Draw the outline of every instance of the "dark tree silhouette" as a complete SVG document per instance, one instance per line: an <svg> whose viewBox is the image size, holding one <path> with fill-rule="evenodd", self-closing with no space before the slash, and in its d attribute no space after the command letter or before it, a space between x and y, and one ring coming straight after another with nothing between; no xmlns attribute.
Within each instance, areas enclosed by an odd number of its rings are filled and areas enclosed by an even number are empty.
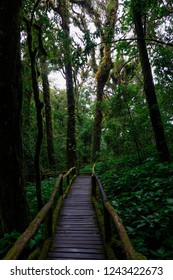
<svg viewBox="0 0 173 280"><path fill-rule="evenodd" d="M137 37L137 43L139 52L139 56L141 64L143 76L144 86L144 90L146 97L147 102L151 121L154 134L155 138L156 146L160 162L169 161L170 159L170 154L168 148L161 116L155 90L151 68L147 50L144 32L144 29L142 21L142 4L141 0L132 0L133 13L133 17L135 26L135 30Z"/></svg>
<svg viewBox="0 0 173 280"><path fill-rule="evenodd" d="M22 232L28 224L28 209L25 197L24 187L23 172L22 142L21 137L21 124L22 92L21 70L20 55L20 14L22 2L21 0L12 1L8 0L2 0L0 4L0 217L1 229L4 233L15 229Z"/></svg>

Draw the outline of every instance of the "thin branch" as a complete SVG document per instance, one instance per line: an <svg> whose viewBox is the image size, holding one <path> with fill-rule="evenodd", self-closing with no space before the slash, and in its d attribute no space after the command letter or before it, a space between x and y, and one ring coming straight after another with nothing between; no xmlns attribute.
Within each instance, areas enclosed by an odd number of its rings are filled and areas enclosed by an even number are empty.
<svg viewBox="0 0 173 280"><path fill-rule="evenodd" d="M161 0L162 3L164 7L169 13L173 13L173 8L172 7L170 8L165 5L167 4L163 2L165 1ZM168 5L169 5L169 4L168 3ZM172 8L172 9L171 10L171 8Z"/></svg>
<svg viewBox="0 0 173 280"><path fill-rule="evenodd" d="M157 43L158 44L164 45L168 46L173 47L173 43L169 42L165 42L160 40L149 38L143 38L145 39L141 38L129 38L125 39L122 38L120 39L109 42L111 43L115 43L123 41L130 41L143 40ZM105 42L101 42L96 45L99 45L103 43ZM106 43L108 43L107 41Z"/></svg>
<svg viewBox="0 0 173 280"><path fill-rule="evenodd" d="M31 16L31 21L30 19L32 25L34 17L35 12L41 1L42 0L37 0L34 5Z"/></svg>
<svg viewBox="0 0 173 280"><path fill-rule="evenodd" d="M39 25L35 24L34 23L34 27L38 30L38 46L40 50L44 56L47 56L47 53L43 45L42 36L42 29Z"/></svg>
<svg viewBox="0 0 173 280"><path fill-rule="evenodd" d="M119 74L123 68L137 56L134 56L132 57L127 61L124 62L124 64L122 64L120 69L119 70Z"/></svg>

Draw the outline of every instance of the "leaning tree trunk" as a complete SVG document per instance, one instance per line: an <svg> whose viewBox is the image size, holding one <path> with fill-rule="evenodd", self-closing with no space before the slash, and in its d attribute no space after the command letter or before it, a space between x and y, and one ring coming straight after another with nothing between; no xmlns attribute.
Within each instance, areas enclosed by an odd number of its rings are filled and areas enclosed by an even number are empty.
<svg viewBox="0 0 173 280"><path fill-rule="evenodd" d="M64 57L66 84L67 93L68 111L67 132L67 165L69 168L75 165L76 161L76 146L75 125L75 101L74 97L73 76L72 71L71 50L71 45L69 25L69 18L67 0L60 0L59 3L59 10L58 10L61 17L62 23L61 22L62 29L64 33L63 37Z"/></svg>
<svg viewBox="0 0 173 280"><path fill-rule="evenodd" d="M54 147L53 138L53 132L52 115L51 111L50 94L50 90L48 76L47 64L45 59L42 59L40 60L41 64L41 75L42 79L43 93L45 109L46 128L47 142L47 150L49 166L51 167L55 167Z"/></svg>
<svg viewBox="0 0 173 280"><path fill-rule="evenodd" d="M8 232L13 230L22 231L25 229L28 223L28 209L24 190L23 167L22 147L21 128L21 121L22 99L23 97L22 88L20 54L20 14L22 1L1 0L0 7L0 220L2 232Z"/></svg>
<svg viewBox="0 0 173 280"><path fill-rule="evenodd" d="M25 19L26 24L27 28L27 32L28 38L27 37L28 43L28 49L30 57L31 65L31 70L32 84L34 95L35 104L36 108L37 126L38 131L37 132L37 137L35 155L34 159L36 178L36 190L38 209L40 209L43 205L43 203L41 191L41 186L40 165L40 158L41 148L43 136L43 128L42 115L43 103L40 101L39 96L39 90L37 77L36 60L37 49L36 47L33 51L33 45L32 47L33 42L31 30L32 28L32 24L28 21Z"/></svg>
<svg viewBox="0 0 173 280"><path fill-rule="evenodd" d="M147 50L144 34L144 30L142 22L142 15L141 0L132 0L133 8L133 16L137 38L137 42L142 70L144 83L144 90L146 97L148 107L151 121L155 138L156 146L160 162L170 161L170 154L168 148L161 116L155 90L152 73Z"/></svg>

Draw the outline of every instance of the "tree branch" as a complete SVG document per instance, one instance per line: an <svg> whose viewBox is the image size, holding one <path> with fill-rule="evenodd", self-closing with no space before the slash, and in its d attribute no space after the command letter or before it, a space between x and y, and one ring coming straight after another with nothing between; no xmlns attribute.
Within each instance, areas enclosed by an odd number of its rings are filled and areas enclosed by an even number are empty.
<svg viewBox="0 0 173 280"><path fill-rule="evenodd" d="M31 25L33 22L33 20L35 12L41 1L42 0L37 0L34 5L33 10L31 14Z"/></svg>
<svg viewBox="0 0 173 280"><path fill-rule="evenodd" d="M139 40L143 40L153 42L159 44L168 46L173 47L173 43L169 42L165 42L157 39L147 38L142 39L144 38L129 38L125 39L122 38L120 39L109 42L111 43L115 43L123 41L136 41L137 39ZM99 45L103 43L105 42L101 42L96 45Z"/></svg>
<svg viewBox="0 0 173 280"><path fill-rule="evenodd" d="M173 13L173 8L171 7L170 9L169 7L167 7L163 0L162 0L161 1L164 7L169 13ZM168 4L169 5L169 3ZM171 4L170 5L171 5ZM172 8L172 9L171 8Z"/></svg>
<svg viewBox="0 0 173 280"><path fill-rule="evenodd" d="M47 56L47 53L43 45L42 38L42 30L40 26L36 24L32 25L38 30L38 47L44 56Z"/></svg>
<svg viewBox="0 0 173 280"><path fill-rule="evenodd" d="M169 46L173 47L173 43L169 42L165 42L160 40L149 38L145 38L144 40L147 41L154 42L158 44ZM132 41L137 40L137 38L130 38L132 39L128 39L127 40ZM142 38L138 38L138 40L143 40ZM125 40L127 39L125 39L123 39Z"/></svg>

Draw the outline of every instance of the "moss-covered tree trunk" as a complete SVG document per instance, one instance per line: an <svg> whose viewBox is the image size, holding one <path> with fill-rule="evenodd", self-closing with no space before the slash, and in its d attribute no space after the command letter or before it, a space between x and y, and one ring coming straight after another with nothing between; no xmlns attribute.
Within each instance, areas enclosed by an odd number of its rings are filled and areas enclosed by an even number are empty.
<svg viewBox="0 0 173 280"><path fill-rule="evenodd" d="M93 133L92 150L92 161L94 162L99 158L100 150L101 138L102 120L103 116L102 111L102 104L104 92L104 88L108 79L110 71L112 67L111 59L110 54L110 48L105 47L104 50L104 54L102 58L102 60L98 68L98 70L96 74L97 85L96 94L96 107L94 119Z"/></svg>
<svg viewBox="0 0 173 280"><path fill-rule="evenodd" d="M51 109L50 94L50 90L48 77L48 73L47 64L45 59L41 59L41 75L42 79L43 93L45 109L46 130L47 140L47 150L49 166L51 169L51 167L55 167L54 147L53 137L53 133L52 114Z"/></svg>
<svg viewBox="0 0 173 280"><path fill-rule="evenodd" d="M3 232L8 232L15 229L22 232L26 227L28 223L28 209L24 190L23 167L21 131L22 90L21 72L20 53L20 25L21 15L20 17L22 1L1 0L0 5L0 221Z"/></svg>
<svg viewBox="0 0 173 280"><path fill-rule="evenodd" d="M71 51L71 41L70 37L69 20L68 1L66 0L60 0L58 4L59 9L58 10L61 17L62 22L61 23L62 29L64 33L63 37L64 55L65 74L66 78L67 101L68 103L68 112L67 131L67 164L68 168L69 168L75 165L76 161L76 146L75 125L75 105L74 90L73 81Z"/></svg>
<svg viewBox="0 0 173 280"><path fill-rule="evenodd" d="M118 6L118 0L109 0L105 6L106 14L104 25L100 20L99 22L98 16L96 11L95 15L95 23L101 35L102 50L101 51L101 58L96 75L96 82L97 80L96 87L97 85L96 94L96 109L94 119L93 131L92 150L92 163L99 159L100 149L101 145L101 141L102 119L103 118L102 111L102 102L104 94L104 88L108 80L110 71L113 66L111 59L111 42L113 38L114 34L114 30L116 21L116 17Z"/></svg>
<svg viewBox="0 0 173 280"><path fill-rule="evenodd" d="M144 90L146 97L148 107L151 121L154 134L155 138L156 146L160 162L169 161L170 159L170 154L168 148L161 116L155 90L151 68L146 45L143 25L142 20L142 4L141 0L132 0L133 13L133 17L135 26L135 30L137 37L137 42L142 70L144 83Z"/></svg>

